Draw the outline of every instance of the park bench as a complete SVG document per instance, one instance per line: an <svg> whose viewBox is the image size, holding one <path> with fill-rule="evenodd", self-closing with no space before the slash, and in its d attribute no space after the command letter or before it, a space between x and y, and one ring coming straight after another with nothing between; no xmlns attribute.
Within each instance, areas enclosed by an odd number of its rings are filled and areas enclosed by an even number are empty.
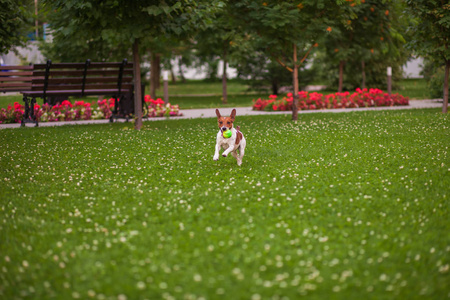
<svg viewBox="0 0 450 300"><path fill-rule="evenodd" d="M21 126L28 122L35 123L38 127L38 121L34 113L34 107L37 98L42 98L44 104L47 103L53 106L60 99L66 98L70 96L82 97L87 96L110 96L115 99L115 106L113 115L110 119L112 122L114 117L118 117L117 113L122 101L125 97L132 97L133 89L133 66L125 59L121 62L92 62L88 60L84 63L53 63L49 60L44 64L35 64L33 67L31 86L21 91L25 105L25 110ZM120 107L121 114L131 113L131 111L127 112L127 108Z"/></svg>
<svg viewBox="0 0 450 300"><path fill-rule="evenodd" d="M7 92L18 92L31 90L32 81L33 75L33 65L27 66L0 66L0 92L6 93Z"/></svg>

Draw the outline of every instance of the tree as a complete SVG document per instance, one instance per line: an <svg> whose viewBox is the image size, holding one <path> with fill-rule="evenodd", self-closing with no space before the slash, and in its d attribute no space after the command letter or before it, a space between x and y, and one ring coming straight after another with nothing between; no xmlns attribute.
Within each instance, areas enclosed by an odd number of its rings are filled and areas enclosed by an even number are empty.
<svg viewBox="0 0 450 300"><path fill-rule="evenodd" d="M267 53L266 44L258 35L253 34L245 36L241 39L235 39L232 43L233 52L231 65L237 69L239 77L246 80L251 88L257 90L266 90L269 86L273 95L279 95L279 89L284 86L288 86L292 87L292 74L286 71L286 68L282 66ZM299 77L302 78L300 87L305 86L311 82L312 78L312 70L301 67L299 69Z"/></svg>
<svg viewBox="0 0 450 300"><path fill-rule="evenodd" d="M354 18L347 20L328 28L329 33L323 44L325 45L326 56L323 60L326 64L339 65L338 89L341 93L345 85L347 90L357 87L365 88L368 81L372 87L379 85L385 86L386 72L387 65L393 67L396 78L401 78L401 69L408 56L403 46L405 40L403 36L406 29L406 20L403 16L404 6L400 1L386 1L366 0L358 3L353 2L347 9L351 9L354 13ZM335 72L327 72L334 84ZM346 85L343 79L344 73L350 73Z"/></svg>
<svg viewBox="0 0 450 300"><path fill-rule="evenodd" d="M445 71L443 89L443 105L442 112L447 114L448 110L449 82L450 60L450 5L448 1L440 0L407 0L410 12L416 19L415 25L409 27L414 37L409 41L408 46L420 55L438 62L442 62L445 67Z"/></svg>
<svg viewBox="0 0 450 300"><path fill-rule="evenodd" d="M225 3L221 3L218 8L214 16L213 22L208 25L205 29L199 32L195 38L196 42L196 54L202 62L207 62L210 70L209 78L213 78L216 77L218 66L217 56L221 58L223 63L222 70L222 103L226 105L228 96L227 93L227 66L237 47L233 47L236 40L241 39L244 32L239 26L239 22L235 19L231 17L233 7Z"/></svg>
<svg viewBox="0 0 450 300"><path fill-rule="evenodd" d="M288 1L281 1L283 0L262 2L257 0L236 0L230 2L233 8L231 11L236 11L235 18L244 23L243 28L252 28L252 31L265 40L266 46L266 52L270 54L273 59L292 73L292 81L294 92L294 98L292 108L292 120L298 120L298 70L301 65L305 63L308 57L318 45L318 40L324 35L329 24L333 24L343 18L349 19L345 11L341 11L341 6L347 6L349 2L343 1L307 0L300 2L292 0ZM241 17L245 14L245 18Z"/></svg>
<svg viewBox="0 0 450 300"><path fill-rule="evenodd" d="M100 49L103 59L108 59L120 52L132 49L134 66L135 106L136 119L135 129L140 129L142 125L142 115L140 63L140 44L144 45L151 38L167 35L179 35L191 31L195 28L203 26L210 10L214 8L215 3L187 0L181 2L174 0L159 1L155 0L130 1L126 0L107 0L103 1L93 0L80 1L76 0L43 0L51 9L48 17L53 30L54 42L60 46L66 46L60 51L76 52L78 45L94 43L95 49L90 45L83 47L86 52ZM74 46L73 41L78 41Z"/></svg>
<svg viewBox="0 0 450 300"><path fill-rule="evenodd" d="M32 25L32 13L34 9L34 2L27 0L0 0L0 53L7 53L16 46L22 46L27 42L26 34Z"/></svg>

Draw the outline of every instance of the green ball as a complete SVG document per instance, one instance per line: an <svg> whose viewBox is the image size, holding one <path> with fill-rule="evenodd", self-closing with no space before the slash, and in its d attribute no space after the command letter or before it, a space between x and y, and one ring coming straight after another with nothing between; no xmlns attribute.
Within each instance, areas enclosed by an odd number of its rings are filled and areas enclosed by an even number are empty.
<svg viewBox="0 0 450 300"><path fill-rule="evenodd" d="M232 136L232 132L231 130L227 130L223 132L223 137L226 138L230 138Z"/></svg>

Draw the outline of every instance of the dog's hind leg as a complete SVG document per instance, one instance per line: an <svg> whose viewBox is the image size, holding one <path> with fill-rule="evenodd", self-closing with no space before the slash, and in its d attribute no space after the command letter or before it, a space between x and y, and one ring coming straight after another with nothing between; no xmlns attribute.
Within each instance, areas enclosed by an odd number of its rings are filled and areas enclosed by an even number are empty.
<svg viewBox="0 0 450 300"><path fill-rule="evenodd" d="M238 167L239 166L242 164L242 160L244 156L245 152L245 149L246 143L242 143L239 148L239 155L237 159L238 163Z"/></svg>
<svg viewBox="0 0 450 300"><path fill-rule="evenodd" d="M234 158L239 159L238 153L236 151L232 151L231 153Z"/></svg>

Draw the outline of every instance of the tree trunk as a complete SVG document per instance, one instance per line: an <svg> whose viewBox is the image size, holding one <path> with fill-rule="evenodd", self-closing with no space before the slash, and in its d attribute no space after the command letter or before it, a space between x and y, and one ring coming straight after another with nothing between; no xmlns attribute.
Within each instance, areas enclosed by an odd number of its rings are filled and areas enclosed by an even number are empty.
<svg viewBox="0 0 450 300"><path fill-rule="evenodd" d="M178 60L178 64L179 70L180 78L183 83L186 83L186 80L183 73L182 64L182 58L181 56Z"/></svg>
<svg viewBox="0 0 450 300"><path fill-rule="evenodd" d="M161 70L160 65L160 54L155 53L151 55L150 76L150 95L152 99L156 99L156 95L157 89L161 88L160 77Z"/></svg>
<svg viewBox="0 0 450 300"><path fill-rule="evenodd" d="M443 113L447 113L448 111L448 106L449 88L449 76L450 64L450 60L448 60L446 61L445 72L444 81L443 100L443 106L442 111Z"/></svg>
<svg viewBox="0 0 450 300"><path fill-rule="evenodd" d="M296 121L297 119L298 121L298 99L299 95L298 94L299 90L298 81L298 75L297 54L297 47L294 43L293 50L293 86L294 90L292 110L292 120Z"/></svg>
<svg viewBox="0 0 450 300"><path fill-rule="evenodd" d="M345 61L340 61L339 68L339 81L338 92L341 93L342 93L343 87L343 73L344 69Z"/></svg>
<svg viewBox="0 0 450 300"><path fill-rule="evenodd" d="M278 95L278 81L276 79L272 79L272 94L274 95Z"/></svg>
<svg viewBox="0 0 450 300"><path fill-rule="evenodd" d="M172 82L174 84L176 84L176 78L175 73L174 73L172 64L169 62L170 66L170 70Z"/></svg>
<svg viewBox="0 0 450 300"><path fill-rule="evenodd" d="M161 55L157 53L156 55L155 53L156 71L155 77L156 75L155 81L156 85L156 89L160 89L161 87L161 83L160 79L161 75Z"/></svg>
<svg viewBox="0 0 450 300"><path fill-rule="evenodd" d="M139 50L139 40L135 39L133 46L133 64L134 86L135 91L134 95L134 99L135 121L135 129L140 130L142 126L142 104L141 81L140 63Z"/></svg>
<svg viewBox="0 0 450 300"><path fill-rule="evenodd" d="M227 104L227 73L226 75L227 67L227 47L225 44L223 55L223 66L222 85L222 104Z"/></svg>
<svg viewBox="0 0 450 300"><path fill-rule="evenodd" d="M150 70L150 95L152 99L156 99L156 93L157 85L156 81L157 71L157 65L156 58L155 60L156 55L152 53L151 55Z"/></svg>
<svg viewBox="0 0 450 300"><path fill-rule="evenodd" d="M366 77L365 68L365 64L364 60L361 61L362 73L362 83L361 88L364 89L366 88Z"/></svg>

